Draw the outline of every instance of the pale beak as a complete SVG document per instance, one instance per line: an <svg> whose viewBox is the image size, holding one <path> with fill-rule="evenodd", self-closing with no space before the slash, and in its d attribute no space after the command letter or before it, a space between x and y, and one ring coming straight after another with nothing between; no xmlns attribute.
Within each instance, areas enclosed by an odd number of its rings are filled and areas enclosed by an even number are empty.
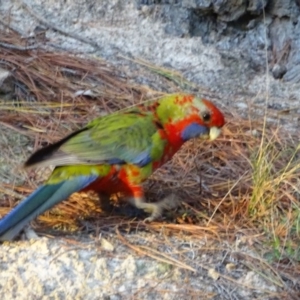
<svg viewBox="0 0 300 300"><path fill-rule="evenodd" d="M216 139L220 134L221 133L221 129L217 127L211 127L210 130L209 134L209 138L211 141Z"/></svg>

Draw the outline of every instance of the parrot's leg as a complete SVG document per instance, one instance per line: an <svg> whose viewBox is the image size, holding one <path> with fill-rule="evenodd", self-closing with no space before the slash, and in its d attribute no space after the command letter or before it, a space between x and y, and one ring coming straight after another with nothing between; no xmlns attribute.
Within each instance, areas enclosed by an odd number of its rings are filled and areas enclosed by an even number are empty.
<svg viewBox="0 0 300 300"><path fill-rule="evenodd" d="M99 196L99 200L101 209L103 209L103 211L107 212L111 212L113 209L113 205L111 205L110 200L110 195L104 193L100 193L98 194Z"/></svg>
<svg viewBox="0 0 300 300"><path fill-rule="evenodd" d="M162 216L164 210L168 210L176 208L180 203L179 197L174 194L170 194L162 200L155 203L149 203L145 202L145 198L143 197L132 197L128 199L130 203L139 209L141 209L151 214L151 215L144 220L146 222L151 222L156 219Z"/></svg>

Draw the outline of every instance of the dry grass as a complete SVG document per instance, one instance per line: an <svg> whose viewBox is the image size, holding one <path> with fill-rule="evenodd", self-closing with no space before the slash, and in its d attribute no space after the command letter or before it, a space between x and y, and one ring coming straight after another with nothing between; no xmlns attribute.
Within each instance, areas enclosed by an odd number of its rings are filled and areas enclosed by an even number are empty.
<svg viewBox="0 0 300 300"><path fill-rule="evenodd" d="M300 231L300 187L299 132L292 133L281 127L268 125L265 129L263 121L255 120L255 115L246 120L231 112L225 112L228 122L221 137L213 143L203 143L195 140L187 143L171 162L156 172L146 184L147 197L155 201L172 192L180 195L183 200L183 205L176 213L172 212L167 218L169 222L163 223L164 233L168 236L185 234L196 240L204 238L232 243L238 238L259 253L262 260L244 257L245 264L266 274L267 270L276 269L271 277L280 282L284 278L293 282L293 278L300 278ZM134 84L117 70L98 59L84 58L64 53L54 53L39 49L28 51L8 48L0 45L0 66L13 72L14 90L7 99L0 99L0 120L2 126L9 135L18 134L29 138L20 144L11 146L2 155L10 166L16 167L21 160L14 157L17 150L24 159L30 148L36 149L49 142L53 142L101 113L115 111L144 100L157 97L161 93ZM162 223L143 224L137 220L116 213L109 216L100 210L96 196L75 194L70 199L39 218L39 222L35 223L37 228L53 227L70 230L86 230L87 223L80 220L89 218L89 223L93 230L112 230L117 226L125 230L146 229L161 232ZM0 203L0 215L7 213L15 201L31 192L41 180L41 173L38 169L23 174L16 187L12 173L11 181L0 185L3 196ZM2 42L20 46L25 46L20 38L13 34L6 35L2 32ZM160 68L157 73L165 74ZM24 147L24 152L17 148Z"/></svg>

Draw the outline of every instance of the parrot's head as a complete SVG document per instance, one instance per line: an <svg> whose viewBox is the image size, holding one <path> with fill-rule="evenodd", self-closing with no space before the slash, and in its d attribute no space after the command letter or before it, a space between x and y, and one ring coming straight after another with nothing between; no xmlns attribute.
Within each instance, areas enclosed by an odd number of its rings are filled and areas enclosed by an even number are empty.
<svg viewBox="0 0 300 300"><path fill-rule="evenodd" d="M161 121L166 131L173 135L179 137L182 141L186 141L192 138L199 137L206 139L213 140L218 137L225 122L224 116L218 108L213 103L208 100L199 98L192 95L180 95L176 94L163 98L157 108L157 115Z"/></svg>

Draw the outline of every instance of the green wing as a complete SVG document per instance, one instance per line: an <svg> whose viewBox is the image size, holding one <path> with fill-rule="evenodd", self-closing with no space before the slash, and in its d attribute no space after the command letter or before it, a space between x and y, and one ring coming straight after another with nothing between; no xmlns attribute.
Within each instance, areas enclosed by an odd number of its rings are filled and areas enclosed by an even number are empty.
<svg viewBox="0 0 300 300"><path fill-rule="evenodd" d="M134 111L129 113L118 113L98 118L92 121L83 129L73 133L57 143L39 150L28 159L24 166L41 165L53 165L58 166L78 164L118 164L131 163L139 166L143 166L154 160L159 160L163 154L165 146L167 141L161 139L159 132L160 126L154 120L153 114L149 113L142 114Z"/></svg>

